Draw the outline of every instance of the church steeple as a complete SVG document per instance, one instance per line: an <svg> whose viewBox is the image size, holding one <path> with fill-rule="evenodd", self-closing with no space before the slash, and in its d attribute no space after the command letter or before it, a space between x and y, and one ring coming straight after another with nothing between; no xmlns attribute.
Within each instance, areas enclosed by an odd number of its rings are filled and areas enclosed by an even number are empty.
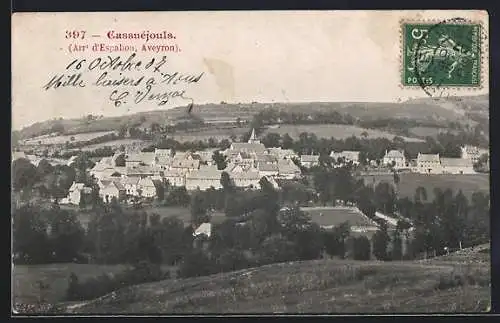
<svg viewBox="0 0 500 323"><path fill-rule="evenodd" d="M258 140L255 133L255 129L253 127L251 135L248 141L248 143L260 143L260 140Z"/></svg>

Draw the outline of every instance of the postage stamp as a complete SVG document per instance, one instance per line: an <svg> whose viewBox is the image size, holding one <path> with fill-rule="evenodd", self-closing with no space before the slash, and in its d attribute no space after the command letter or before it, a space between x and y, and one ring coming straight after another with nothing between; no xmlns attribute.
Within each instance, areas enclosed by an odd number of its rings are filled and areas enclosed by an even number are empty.
<svg viewBox="0 0 500 323"><path fill-rule="evenodd" d="M403 50L402 61L402 86L419 86L425 89L440 87L480 87L482 82L481 71L481 24L457 18L434 23L402 22L402 44Z"/></svg>

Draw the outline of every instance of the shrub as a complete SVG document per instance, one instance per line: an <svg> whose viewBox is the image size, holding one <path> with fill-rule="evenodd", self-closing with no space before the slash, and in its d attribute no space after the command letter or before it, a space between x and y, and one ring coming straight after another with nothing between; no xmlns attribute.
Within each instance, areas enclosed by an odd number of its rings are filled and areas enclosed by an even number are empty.
<svg viewBox="0 0 500 323"><path fill-rule="evenodd" d="M69 285L66 294L66 301L77 301L93 299L103 296L118 289L138 284L162 280L170 278L169 272L163 272L159 266L146 262L140 262L132 267L114 276L103 274L80 283L77 276L72 272L69 278Z"/></svg>

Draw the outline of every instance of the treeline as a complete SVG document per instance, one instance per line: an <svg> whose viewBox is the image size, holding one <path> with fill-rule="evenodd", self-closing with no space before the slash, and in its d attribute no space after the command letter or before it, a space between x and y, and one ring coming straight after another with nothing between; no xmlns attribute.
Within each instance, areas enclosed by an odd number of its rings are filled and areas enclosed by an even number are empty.
<svg viewBox="0 0 500 323"><path fill-rule="evenodd" d="M148 214L140 209L123 209L114 199L109 203L94 203L87 230L83 230L73 214L60 208L56 205L45 211L29 204L16 210L13 217L14 227L14 253L16 263L38 263L72 261L83 261L105 264L130 264L138 268L140 263L147 264L149 274L143 275L147 281L168 277L158 269L161 264L178 266L177 277L193 277L263 265L277 262L318 259L327 256L365 260L374 258L386 261L417 258L423 253L440 255L445 252L444 247L452 249L482 243L489 240L489 197L479 193L474 194L470 204L460 191L455 196L450 190L434 192L434 200L427 200L426 189L418 188L414 199L398 199L391 185L383 182L375 187L365 186L351 178L348 170L321 168L315 170L315 184L322 198L334 201L341 199L354 201L371 218L377 210L408 221L400 221L395 228L389 228L384 221L379 221L380 228L370 241L367 237L357 237L352 234L348 223L344 223L331 230L322 229L296 205L283 208L284 200L265 178L261 180L261 190L245 191L235 188L227 174L221 176L222 189L195 192L187 202L180 188L176 194L179 204L190 203L191 223L185 223L174 216L161 219L157 214ZM113 280L105 277L87 282L78 282L72 277L72 290L67 292L74 298L97 297L96 293L109 292L120 281L122 286L138 282L135 268ZM202 223L211 222L213 208L223 210L227 218L220 223L213 223L210 236L193 236L193 230ZM325 182L321 184L318 179L326 177Z"/></svg>

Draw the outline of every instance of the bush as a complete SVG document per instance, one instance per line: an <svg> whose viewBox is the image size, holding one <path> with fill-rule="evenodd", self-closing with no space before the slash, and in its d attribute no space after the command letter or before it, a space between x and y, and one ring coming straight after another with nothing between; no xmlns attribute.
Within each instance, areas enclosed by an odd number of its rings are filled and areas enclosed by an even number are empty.
<svg viewBox="0 0 500 323"><path fill-rule="evenodd" d="M195 277L203 276L207 276L218 272L215 262L211 260L208 256L201 251L197 249L195 249L184 258L181 264L178 272L178 276L182 278Z"/></svg>
<svg viewBox="0 0 500 323"><path fill-rule="evenodd" d="M78 277L73 273L70 274L68 288L66 294L66 301L77 301L94 299L105 295L119 289L130 286L149 282L158 281L170 278L169 272L163 272L159 266L146 262L140 262L132 267L114 276L107 274L103 274L80 283Z"/></svg>
<svg viewBox="0 0 500 323"><path fill-rule="evenodd" d="M353 238L353 258L356 260L369 260L371 255L371 247L370 242L367 237L363 236L355 238Z"/></svg>

